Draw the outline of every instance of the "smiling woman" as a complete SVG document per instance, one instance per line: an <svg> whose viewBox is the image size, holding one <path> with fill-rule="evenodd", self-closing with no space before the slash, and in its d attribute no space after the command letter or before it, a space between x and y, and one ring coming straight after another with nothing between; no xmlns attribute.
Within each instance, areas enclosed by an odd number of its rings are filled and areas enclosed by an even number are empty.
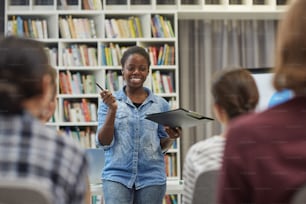
<svg viewBox="0 0 306 204"><path fill-rule="evenodd" d="M103 148L105 153L105 164L102 175L103 183L103 193L106 204L116 204L119 200L121 204L127 204L132 203L139 204L143 203L150 204L161 204L166 191L166 178L164 158L163 152L172 144L174 139L180 137L181 133L180 128L175 128L165 127L149 120L145 119L146 114L168 111L170 109L170 105L164 98L154 95L150 89L143 87L149 73L150 61L149 55L143 47L134 46L126 50L123 54L121 61L123 77L126 85L120 90L113 94L107 90L102 90L100 94L103 103L100 103L98 111L98 129L96 139L97 144Z"/></svg>

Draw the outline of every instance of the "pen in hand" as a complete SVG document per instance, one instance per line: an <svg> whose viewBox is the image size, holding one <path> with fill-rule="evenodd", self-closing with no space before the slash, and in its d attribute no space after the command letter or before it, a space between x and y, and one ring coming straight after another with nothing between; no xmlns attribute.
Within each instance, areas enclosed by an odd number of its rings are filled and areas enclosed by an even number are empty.
<svg viewBox="0 0 306 204"><path fill-rule="evenodd" d="M105 89L101 87L97 82L96 85L101 89L99 90L104 91Z"/></svg>
<svg viewBox="0 0 306 204"><path fill-rule="evenodd" d="M96 84L99 88L101 91L100 96L101 94L102 99L105 95L105 91L106 91L103 87L102 89L102 85L101 87L96 81Z"/></svg>
<svg viewBox="0 0 306 204"><path fill-rule="evenodd" d="M108 104L109 107L111 103L112 105L115 101L116 103L116 100L114 96L110 93L108 93L108 91L103 88L96 82L96 84L102 92L100 93L104 103Z"/></svg>

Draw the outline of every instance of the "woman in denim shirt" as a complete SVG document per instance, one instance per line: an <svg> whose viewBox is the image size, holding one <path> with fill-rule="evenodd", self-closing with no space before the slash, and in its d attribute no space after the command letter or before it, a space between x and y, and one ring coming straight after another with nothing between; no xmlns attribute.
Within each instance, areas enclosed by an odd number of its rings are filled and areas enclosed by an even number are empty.
<svg viewBox="0 0 306 204"><path fill-rule="evenodd" d="M103 90L100 94L103 101L100 105L98 111L98 130L96 139L98 145L103 147L105 151L105 165L102 174L104 199L106 204L161 204L166 191L166 178L164 158L163 152L170 147L174 139L178 138L181 134L181 128L175 128L165 127L149 120L145 119L145 114L167 111L171 108L167 101L161 97L155 95L147 88L143 85L149 73L150 59L148 54L144 48L134 46L125 51L121 59L122 71L123 77L126 83L124 87L113 95L109 90Z"/></svg>

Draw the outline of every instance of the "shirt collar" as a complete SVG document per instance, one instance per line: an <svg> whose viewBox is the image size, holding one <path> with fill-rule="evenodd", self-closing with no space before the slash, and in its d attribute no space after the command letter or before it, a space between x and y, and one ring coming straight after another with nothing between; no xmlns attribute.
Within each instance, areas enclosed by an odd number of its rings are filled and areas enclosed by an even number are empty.
<svg viewBox="0 0 306 204"><path fill-rule="evenodd" d="M127 103L130 101L125 93L125 91L124 91L126 87L126 85L121 88L123 89L121 89L115 93L116 99L119 100L123 101ZM144 103L152 102L153 103L157 103L157 98L149 88L145 87L144 88L145 90L148 94L148 96Z"/></svg>

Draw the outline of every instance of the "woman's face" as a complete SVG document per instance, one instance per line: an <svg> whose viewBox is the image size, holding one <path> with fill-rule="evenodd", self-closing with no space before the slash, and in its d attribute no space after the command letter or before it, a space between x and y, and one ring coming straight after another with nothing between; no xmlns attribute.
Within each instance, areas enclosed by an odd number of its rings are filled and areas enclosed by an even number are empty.
<svg viewBox="0 0 306 204"><path fill-rule="evenodd" d="M148 75L149 71L149 67L148 62L144 56L135 53L135 54L130 55L123 66L123 70L122 71L124 80L126 81L126 85L129 87L133 88L137 88L142 87Z"/></svg>

